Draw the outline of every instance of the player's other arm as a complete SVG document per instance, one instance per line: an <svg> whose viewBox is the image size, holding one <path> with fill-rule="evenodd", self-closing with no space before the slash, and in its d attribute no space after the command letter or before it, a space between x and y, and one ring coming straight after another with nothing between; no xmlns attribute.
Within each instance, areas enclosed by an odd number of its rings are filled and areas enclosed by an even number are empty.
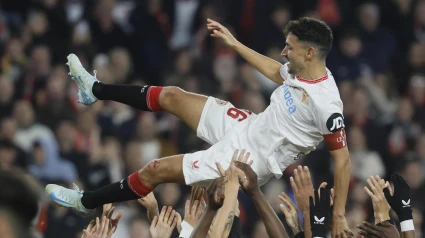
<svg viewBox="0 0 425 238"><path fill-rule="evenodd" d="M335 200L334 205L334 209L333 216L344 217L345 215L345 208L348 190L349 181L350 177L351 170L351 166L349 154L347 147L344 147L339 149L331 151L330 152L333 158L335 166L334 178Z"/></svg>
<svg viewBox="0 0 425 238"><path fill-rule="evenodd" d="M279 71L282 66L282 64L270 58L260 54L249 48L244 45L235 39L228 29L217 22L210 19L208 19L208 25L207 23L208 30L211 30L212 32L211 36L217 38L221 38L227 45L231 47L236 51L255 68L268 78L280 85L283 84L283 80L281 76Z"/></svg>

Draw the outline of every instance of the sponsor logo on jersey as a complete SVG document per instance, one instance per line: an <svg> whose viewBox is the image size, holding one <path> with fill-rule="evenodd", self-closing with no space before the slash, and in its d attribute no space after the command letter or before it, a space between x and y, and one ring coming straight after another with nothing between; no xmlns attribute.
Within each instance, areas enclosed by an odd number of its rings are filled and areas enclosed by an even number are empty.
<svg viewBox="0 0 425 238"><path fill-rule="evenodd" d="M284 93L284 97L286 108L287 106L287 112L288 110L289 114L292 114L296 112L296 106L294 104L294 100L293 100L291 92L289 90L289 86L287 84L283 84Z"/></svg>
<svg viewBox="0 0 425 238"><path fill-rule="evenodd" d="M326 125L329 131L331 132L335 132L343 128L345 128L344 121L344 120L343 116L339 113L333 113L328 119L326 123Z"/></svg>
<svg viewBox="0 0 425 238"><path fill-rule="evenodd" d="M340 135L337 139L338 144L339 143L342 143L342 146L345 147L346 145L346 139L345 130L340 130Z"/></svg>
<svg viewBox="0 0 425 238"><path fill-rule="evenodd" d="M216 103L223 106L227 104L228 102L229 101L224 101L216 98L215 101L216 99Z"/></svg>

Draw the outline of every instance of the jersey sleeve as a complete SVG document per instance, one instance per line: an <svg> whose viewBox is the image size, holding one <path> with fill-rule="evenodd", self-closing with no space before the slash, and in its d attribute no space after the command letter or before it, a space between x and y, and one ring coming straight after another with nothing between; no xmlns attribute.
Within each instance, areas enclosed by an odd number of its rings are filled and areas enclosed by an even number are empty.
<svg viewBox="0 0 425 238"><path fill-rule="evenodd" d="M316 116L316 125L323 136L326 145L330 151L340 149L347 146L346 140L344 118L342 114L342 102L329 103L323 102L317 107Z"/></svg>
<svg viewBox="0 0 425 238"><path fill-rule="evenodd" d="M287 80L288 78L288 68L287 63L283 65L282 65L280 69L280 74L283 81Z"/></svg>

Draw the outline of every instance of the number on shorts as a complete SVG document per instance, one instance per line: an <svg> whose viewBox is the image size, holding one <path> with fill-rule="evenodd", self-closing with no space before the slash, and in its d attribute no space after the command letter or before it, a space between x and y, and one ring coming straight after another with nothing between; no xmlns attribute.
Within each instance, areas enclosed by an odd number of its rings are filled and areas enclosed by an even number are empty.
<svg viewBox="0 0 425 238"><path fill-rule="evenodd" d="M253 113L245 109L246 112L243 111L236 108L229 108L226 114L235 119L238 119L238 122L240 122L244 120L248 117L247 112L250 115Z"/></svg>

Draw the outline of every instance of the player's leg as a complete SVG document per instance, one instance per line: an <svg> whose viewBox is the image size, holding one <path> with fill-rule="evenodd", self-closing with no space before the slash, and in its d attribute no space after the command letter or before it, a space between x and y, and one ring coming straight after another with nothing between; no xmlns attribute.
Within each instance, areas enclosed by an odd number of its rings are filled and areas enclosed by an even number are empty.
<svg viewBox="0 0 425 238"><path fill-rule="evenodd" d="M104 204L111 203L122 202L130 200L134 200L147 195L160 184L165 183L177 183L184 184L185 182L182 165L184 155L176 155L152 161L143 168L120 181L106 186L94 191L81 192L77 189L73 190L52 184L46 185L46 192L55 203L61 206L72 208L81 214L89 214L91 210Z"/></svg>
<svg viewBox="0 0 425 238"><path fill-rule="evenodd" d="M81 64L77 56L73 54L68 56L68 63L70 70L70 74L77 84L79 89L79 102L88 105L95 103L98 100L110 100L120 102L131 106L141 110L150 111L159 111L164 110L173 114L188 124L192 129L196 130L205 104L209 98L202 95L187 92L177 87L170 87L126 85L112 85L102 84L96 77L89 74Z"/></svg>
<svg viewBox="0 0 425 238"><path fill-rule="evenodd" d="M204 107L208 97L201 95L184 91L178 87L172 86L161 87L155 86L120 85L96 83L93 86L93 93L99 100L110 100L120 102L131 106L141 110L150 111L166 111L174 115L182 120L196 131Z"/></svg>

